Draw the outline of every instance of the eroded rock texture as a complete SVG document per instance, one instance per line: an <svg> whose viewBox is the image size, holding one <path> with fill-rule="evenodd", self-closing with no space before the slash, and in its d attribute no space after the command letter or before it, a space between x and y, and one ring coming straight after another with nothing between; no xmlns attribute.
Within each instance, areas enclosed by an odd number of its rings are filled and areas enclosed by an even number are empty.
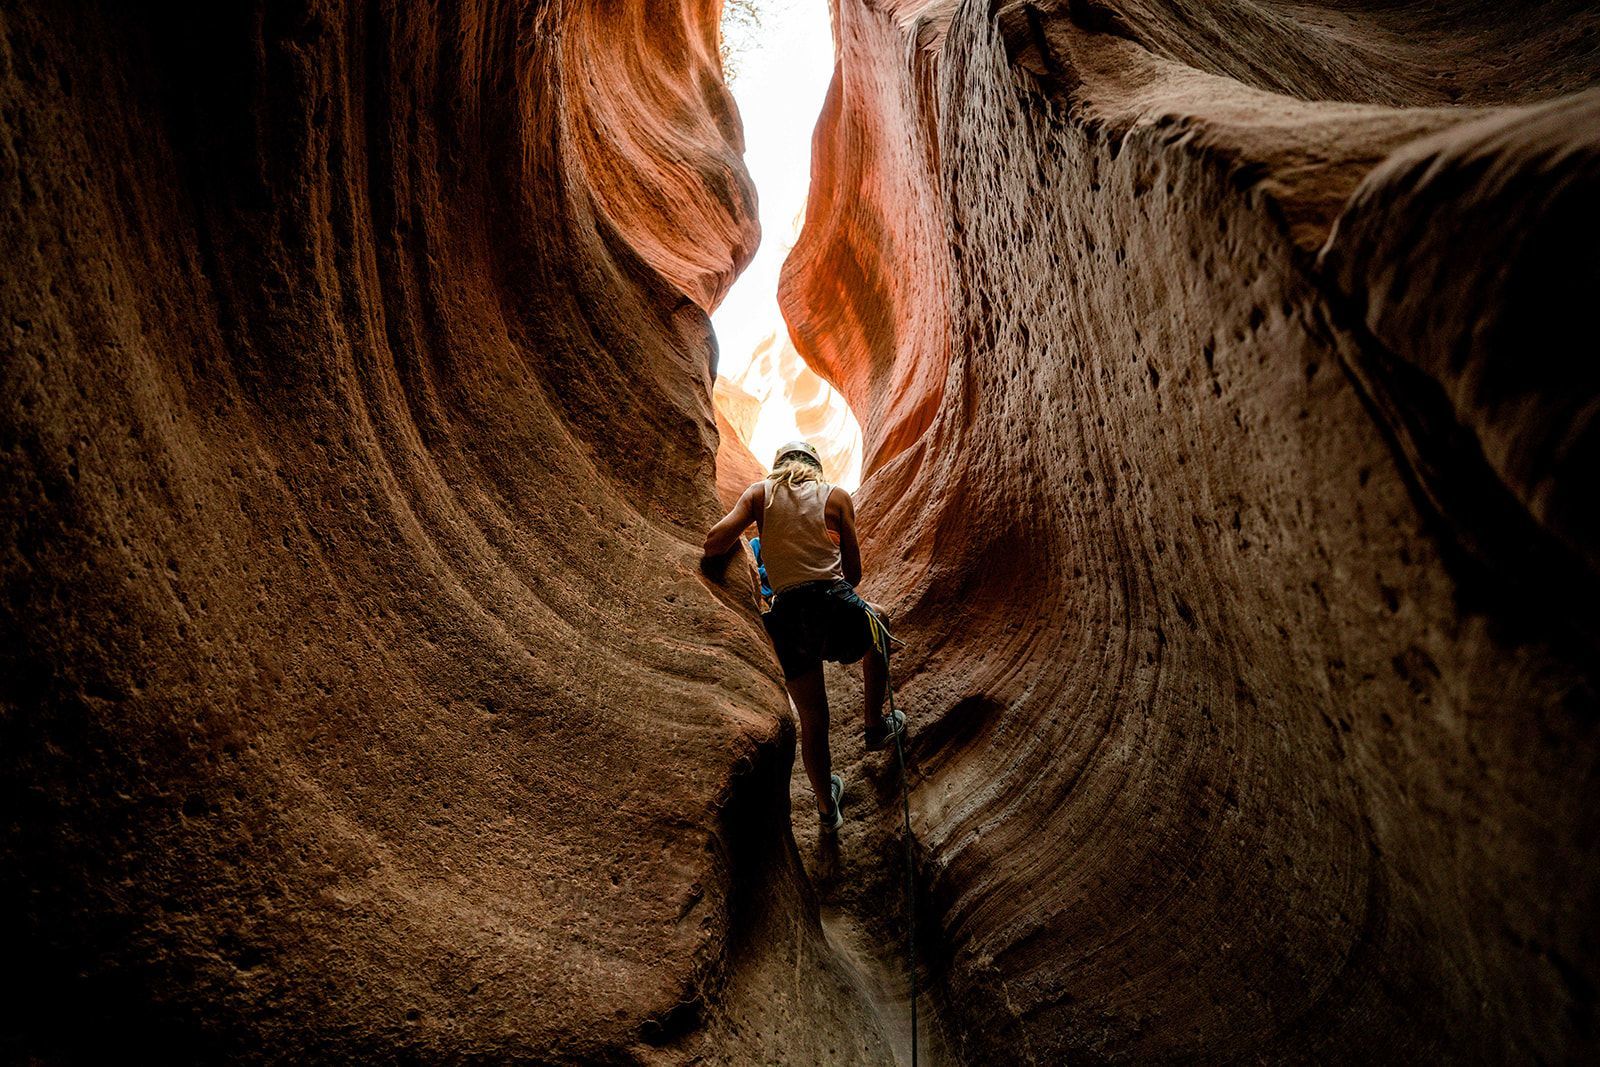
<svg viewBox="0 0 1600 1067"><path fill-rule="evenodd" d="M1597 283L1600 23L1586 4L1549 2L1507 16L1502 5L836 0L840 65L818 132L807 226L786 268L781 297L803 355L851 399L866 432L867 592L894 608L906 639L899 687L914 716L912 822L921 849L930 1004L959 1056L975 1062L1579 1061L1596 1055L1600 858L1596 851L1596 365L1587 305Z"/></svg>
<svg viewBox="0 0 1600 1067"><path fill-rule="evenodd" d="M213 1060L681 1060L703 1050L726 1059L881 1057L885 1046L824 946L785 827L791 727L743 574L718 588L696 570L701 533L715 515L708 312L757 239L738 126L717 67L715 0L578 3L328 3L8 4L0 15L0 256L3 260L3 626L0 630L0 879L6 928L5 1058L100 1062Z"/></svg>
<svg viewBox="0 0 1600 1067"><path fill-rule="evenodd" d="M784 834L793 741L775 671L737 568L718 584L694 568L701 532L755 462L713 418L707 317L756 239L736 120L717 73L714 0L391 5L22 3L0 12L3 628L0 632L0 903L7 917L3 1050L10 1060L884 1061L903 1049L893 768L838 728L853 808L838 851ZM970 1062L1584 1060L1597 1052L1595 368L1583 321L1595 285L1596 17L1580 4L1503 5L837 0L841 69L817 133L817 187L783 289L793 337L864 418L869 591L897 612L922 878L926 1043Z"/></svg>

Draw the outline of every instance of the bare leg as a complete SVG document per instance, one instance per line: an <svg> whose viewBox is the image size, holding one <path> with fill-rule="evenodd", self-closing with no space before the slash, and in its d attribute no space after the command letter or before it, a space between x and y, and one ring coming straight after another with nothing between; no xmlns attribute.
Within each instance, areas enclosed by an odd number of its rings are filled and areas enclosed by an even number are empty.
<svg viewBox="0 0 1600 1067"><path fill-rule="evenodd" d="M800 718L802 760L809 780L816 795L819 813L832 813L831 758L828 733L829 711L823 671L820 664L814 668L784 682Z"/></svg>
<svg viewBox="0 0 1600 1067"><path fill-rule="evenodd" d="M887 674L881 653L873 645L863 658L863 673L865 692L864 713L866 726L876 728L881 720L886 690ZM888 614L874 603L871 607L887 627L889 621Z"/></svg>

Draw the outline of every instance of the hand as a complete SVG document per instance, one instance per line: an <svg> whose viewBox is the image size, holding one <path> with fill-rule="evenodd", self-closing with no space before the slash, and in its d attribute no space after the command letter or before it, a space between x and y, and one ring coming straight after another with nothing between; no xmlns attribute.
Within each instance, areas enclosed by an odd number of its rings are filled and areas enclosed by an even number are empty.
<svg viewBox="0 0 1600 1067"><path fill-rule="evenodd" d="M703 554L698 563L702 574L714 581L720 582L724 579L731 553L724 553L716 555Z"/></svg>

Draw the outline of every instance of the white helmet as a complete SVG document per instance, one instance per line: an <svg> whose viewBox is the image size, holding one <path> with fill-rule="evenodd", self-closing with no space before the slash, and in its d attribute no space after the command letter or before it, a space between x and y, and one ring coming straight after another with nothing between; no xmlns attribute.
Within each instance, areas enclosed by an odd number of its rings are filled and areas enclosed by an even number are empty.
<svg viewBox="0 0 1600 1067"><path fill-rule="evenodd" d="M786 458L796 455L802 456L812 462L820 469L822 465L818 451L815 447L805 440L794 440L784 444L778 448L773 463L774 468L778 467Z"/></svg>

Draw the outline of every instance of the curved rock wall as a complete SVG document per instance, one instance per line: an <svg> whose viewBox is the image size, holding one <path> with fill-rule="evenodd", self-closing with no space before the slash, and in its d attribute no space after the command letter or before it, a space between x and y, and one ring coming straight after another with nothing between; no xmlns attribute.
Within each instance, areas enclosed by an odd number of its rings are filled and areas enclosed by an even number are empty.
<svg viewBox="0 0 1600 1067"><path fill-rule="evenodd" d="M715 0L359 5L10 4L0 16L1 335L0 904L12 919L1 1049L14 1060L182 1059L884 1062L905 1044L893 952L894 774L839 745L853 788L841 878L809 880L785 827L793 732L741 570L710 582L694 566L718 483L707 317L756 240L736 121L716 69ZM966 1061L1585 1059L1596 1053L1596 699L1593 380L1582 333L1594 240L1595 16L1579 3L1543 3L1513 21L1497 5L837 0L841 64L816 136L814 197L781 294L798 348L864 417L868 591L896 611L902 696L914 715L912 821L921 853L926 1041ZM756 462L724 439L724 491Z"/></svg>
<svg viewBox="0 0 1600 1067"><path fill-rule="evenodd" d="M937 408L947 360L948 266L939 204L931 65L921 51L907 48L895 13L864 5L835 5L835 46L846 59L838 65L813 140L813 171L804 227L781 275L779 294L793 341L820 375L845 393L861 422L865 439L863 470L872 470L897 454L925 430Z"/></svg>
<svg viewBox="0 0 1600 1067"><path fill-rule="evenodd" d="M0 17L0 177L3 334L0 661L0 897L8 919L4 1057L22 1060L679 1060L700 1052L734 1061L884 1049L823 943L787 837L783 780L793 742L777 677L740 574L717 587L695 569L703 529L715 518L708 313L757 238L736 119L717 67L715 0L387 5L314 2L282 4L8 4Z"/></svg>
<svg viewBox="0 0 1600 1067"><path fill-rule="evenodd" d="M1593 419L1597 390L1579 293L1594 288L1596 97L1595 15L1581 4L1541 4L1513 23L1494 5L1089 2L1005 3L836 0L840 68L816 137L814 200L781 291L800 351L862 414L869 461L858 507L866 528L867 590L900 620L899 690L915 721L912 814L929 920L923 964L947 1039L970 1062L1583 1060L1596 1054L1597 775Z"/></svg>
<svg viewBox="0 0 1600 1067"><path fill-rule="evenodd" d="M1513 498L1505 513L1524 511L1558 542L1544 548L1536 572L1519 543L1505 543L1490 562L1566 599L1593 626L1593 575L1600 572L1600 506L1592 472L1600 468L1600 364L1587 356L1589 330L1582 309L1600 282L1600 265L1589 243L1600 235L1600 214L1593 197L1600 176L1600 93L1588 91L1535 107L1504 110L1409 145L1392 155L1365 180L1341 218L1319 264L1387 354L1439 384L1451 417L1480 449L1496 479ZM1464 513L1479 530L1488 525L1482 502L1464 491L1441 505L1445 511ZM1481 543L1486 535L1470 529L1463 534Z"/></svg>

